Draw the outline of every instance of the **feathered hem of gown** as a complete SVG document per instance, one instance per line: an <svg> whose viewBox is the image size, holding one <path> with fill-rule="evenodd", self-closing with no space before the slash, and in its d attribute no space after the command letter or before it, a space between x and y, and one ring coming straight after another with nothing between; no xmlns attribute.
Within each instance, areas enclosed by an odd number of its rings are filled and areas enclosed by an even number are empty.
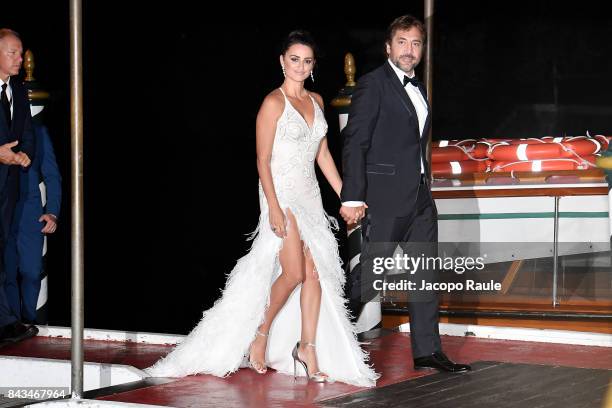
<svg viewBox="0 0 612 408"><path fill-rule="evenodd" d="M156 377L180 377L202 373L225 377L244 366L249 348L261 323L268 303L272 284L281 272L278 255L283 243L268 227L267 212L262 211L257 229L249 236L253 243L248 253L240 259L229 274L222 295L211 308L205 311L201 320L191 333L164 358L145 370L150 375ZM361 348L343 296L345 279L337 244L331 228L338 228L337 221L324 213L312 215L296 206L286 206L295 216L301 238L312 256L322 288L321 307L316 343L319 368L335 380L362 387L373 387L380 376L366 363L369 354ZM300 335L299 285L275 319L269 332L266 362L270 367L282 373L293 374L293 361L289 353ZM299 375L304 376L304 371L300 367Z"/></svg>

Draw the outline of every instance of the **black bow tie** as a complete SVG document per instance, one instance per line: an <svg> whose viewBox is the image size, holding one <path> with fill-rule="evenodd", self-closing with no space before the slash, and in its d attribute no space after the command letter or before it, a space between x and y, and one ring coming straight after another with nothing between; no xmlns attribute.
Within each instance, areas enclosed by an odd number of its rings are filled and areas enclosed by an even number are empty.
<svg viewBox="0 0 612 408"><path fill-rule="evenodd" d="M418 87L418 86L420 82L416 76L414 76L411 78L407 77L409 76L404 75L403 80L403 85L404 87L409 83L416 87Z"/></svg>

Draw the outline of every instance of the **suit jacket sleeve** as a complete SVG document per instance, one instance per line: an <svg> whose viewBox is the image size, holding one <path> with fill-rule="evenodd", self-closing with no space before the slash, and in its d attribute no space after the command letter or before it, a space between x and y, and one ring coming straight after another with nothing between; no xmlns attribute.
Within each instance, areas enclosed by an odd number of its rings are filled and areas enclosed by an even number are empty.
<svg viewBox="0 0 612 408"><path fill-rule="evenodd" d="M28 156L33 163L36 151L36 145L34 132L32 122L30 107L28 100L27 94L25 88L19 87L19 91L23 92L26 103L25 102L24 115L25 119L23 131L18 143L17 150L23 152L28 155Z"/></svg>
<svg viewBox="0 0 612 408"><path fill-rule="evenodd" d="M370 75L366 75L360 79L352 97L348 123L342 132L344 137L343 158L343 185L341 193L341 201L366 201L366 190L367 186L366 171L366 155L370 147L374 129L377 122L380 103L380 92L374 78Z"/></svg>
<svg viewBox="0 0 612 408"><path fill-rule="evenodd" d="M42 145L39 151L42 152L41 163L41 174L45 184L47 200L46 209L46 213L54 215L58 217L60 212L62 191L61 188L61 177L54 152L53 146L46 127L39 126L35 128L38 135L38 140Z"/></svg>

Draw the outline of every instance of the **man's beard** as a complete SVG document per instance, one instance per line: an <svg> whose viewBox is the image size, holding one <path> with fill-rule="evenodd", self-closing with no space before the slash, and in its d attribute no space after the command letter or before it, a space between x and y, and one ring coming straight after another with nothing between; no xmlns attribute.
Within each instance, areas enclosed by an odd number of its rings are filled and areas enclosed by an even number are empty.
<svg viewBox="0 0 612 408"><path fill-rule="evenodd" d="M400 60L403 57L401 56L392 61L396 67L405 72L409 72L413 71L416 65L416 59L413 57L411 58L409 63L410 65L406 68L405 68L401 65Z"/></svg>

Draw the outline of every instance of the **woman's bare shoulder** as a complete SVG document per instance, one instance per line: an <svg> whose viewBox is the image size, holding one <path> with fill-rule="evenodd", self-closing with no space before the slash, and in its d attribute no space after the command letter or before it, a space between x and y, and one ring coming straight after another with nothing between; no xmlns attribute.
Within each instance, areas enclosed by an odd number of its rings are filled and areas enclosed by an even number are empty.
<svg viewBox="0 0 612 408"><path fill-rule="evenodd" d="M284 97L282 93L279 88L275 89L265 96L260 108L260 111L264 111L271 114L276 113L280 114L284 108Z"/></svg>
<svg viewBox="0 0 612 408"><path fill-rule="evenodd" d="M323 98L318 93L314 92L310 92L310 94L315 100L319 106L322 110L324 109L324 105Z"/></svg>

